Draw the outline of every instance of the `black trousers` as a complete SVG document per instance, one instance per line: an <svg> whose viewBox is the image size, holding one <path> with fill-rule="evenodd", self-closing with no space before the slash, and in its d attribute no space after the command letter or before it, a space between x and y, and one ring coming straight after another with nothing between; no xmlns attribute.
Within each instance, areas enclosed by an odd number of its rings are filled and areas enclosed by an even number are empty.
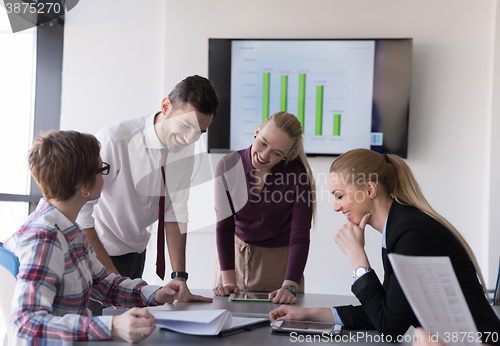
<svg viewBox="0 0 500 346"><path fill-rule="evenodd" d="M141 278L144 270L146 255L146 249L141 253L131 253L123 255L117 256L109 256L121 276L128 277L132 279ZM96 301L90 299L88 303L88 307L92 312L93 316L98 316L102 315L102 310L107 307Z"/></svg>

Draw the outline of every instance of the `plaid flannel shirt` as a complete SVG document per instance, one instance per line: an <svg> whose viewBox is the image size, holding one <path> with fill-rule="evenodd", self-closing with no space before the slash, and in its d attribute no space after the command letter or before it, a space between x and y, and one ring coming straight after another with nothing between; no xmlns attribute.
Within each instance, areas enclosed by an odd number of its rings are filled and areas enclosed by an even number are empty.
<svg viewBox="0 0 500 346"><path fill-rule="evenodd" d="M11 311L10 332L16 343L44 344L49 340L92 340L107 339L111 338L112 316L104 316L92 317L87 305L89 298L115 306L127 307L156 305L154 293L158 286L148 286L146 282L139 279L133 280L110 273L96 258L93 250L90 246L84 233L78 226L67 219L60 211L42 198L37 209L14 235L6 241L5 248L14 253L19 258L20 264Z"/></svg>

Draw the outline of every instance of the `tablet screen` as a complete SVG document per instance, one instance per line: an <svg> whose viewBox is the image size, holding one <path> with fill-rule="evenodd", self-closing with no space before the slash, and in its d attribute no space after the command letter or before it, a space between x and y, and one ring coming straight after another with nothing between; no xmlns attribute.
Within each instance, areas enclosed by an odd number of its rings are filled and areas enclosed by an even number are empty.
<svg viewBox="0 0 500 346"><path fill-rule="evenodd" d="M232 299L254 300L269 300L268 295L267 293L251 293L239 292L241 293L234 294L234 298Z"/></svg>
<svg viewBox="0 0 500 346"><path fill-rule="evenodd" d="M334 327L334 323L322 323L316 322L296 321L286 320L281 324L281 328L300 329L306 330L310 329L319 330L330 330Z"/></svg>

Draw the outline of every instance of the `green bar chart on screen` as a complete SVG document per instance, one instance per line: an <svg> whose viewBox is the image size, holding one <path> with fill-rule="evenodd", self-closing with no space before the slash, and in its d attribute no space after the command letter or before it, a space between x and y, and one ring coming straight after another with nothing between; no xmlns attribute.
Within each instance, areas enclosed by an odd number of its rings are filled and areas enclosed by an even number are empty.
<svg viewBox="0 0 500 346"><path fill-rule="evenodd" d="M304 129L305 113L305 102L306 80L306 74L304 73L300 73L299 76L299 91L298 110L297 115L300 122L301 123L303 132L304 132L305 128Z"/></svg>
<svg viewBox="0 0 500 346"><path fill-rule="evenodd" d="M270 96L270 73L266 71L263 75L263 104L262 123L266 121L266 120L269 116Z"/></svg>
<svg viewBox="0 0 500 346"><path fill-rule="evenodd" d="M334 114L334 122L333 135L336 136L340 136L340 130L341 118L341 114Z"/></svg>
<svg viewBox="0 0 500 346"><path fill-rule="evenodd" d="M315 135L322 135L323 110L323 98L324 86L322 85L317 85L316 96L316 116L315 131Z"/></svg>
<svg viewBox="0 0 500 346"><path fill-rule="evenodd" d="M281 104L280 111L286 112L287 111L288 83L288 75L282 75L281 78Z"/></svg>

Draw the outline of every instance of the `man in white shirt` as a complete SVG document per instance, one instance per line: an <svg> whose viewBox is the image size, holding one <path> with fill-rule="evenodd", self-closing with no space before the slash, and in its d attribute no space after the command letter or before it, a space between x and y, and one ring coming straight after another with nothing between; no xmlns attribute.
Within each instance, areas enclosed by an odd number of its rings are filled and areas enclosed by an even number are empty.
<svg viewBox="0 0 500 346"><path fill-rule="evenodd" d="M83 229L100 262L109 270L115 273L132 278L141 278L145 261L145 252L150 236L146 228L163 217L167 244L172 270L171 279L184 281L180 300L189 301L212 301L212 299L191 294L186 283L185 254L187 223L187 204L193 161L193 145L206 130L216 115L219 103L215 89L208 79L198 76L190 76L179 83L162 103L160 112L139 118L128 120L111 125L98 132L96 136L101 143L101 159L110 165L109 175L104 176L104 183L100 199L86 204L82 209L76 221ZM163 279L165 269L163 251L159 248L156 273ZM91 309L94 314L100 314L99 307L92 303ZM165 246L163 239L159 237L161 246ZM163 215L158 214L163 206ZM162 203L160 196L165 196ZM159 235L164 230L159 228Z"/></svg>

